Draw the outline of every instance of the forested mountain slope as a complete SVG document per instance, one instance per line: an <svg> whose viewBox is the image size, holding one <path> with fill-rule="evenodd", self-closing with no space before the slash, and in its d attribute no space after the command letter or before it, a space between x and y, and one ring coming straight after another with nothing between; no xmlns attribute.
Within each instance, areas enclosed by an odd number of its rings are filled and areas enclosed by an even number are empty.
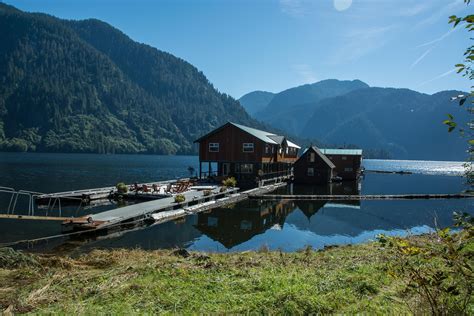
<svg viewBox="0 0 474 316"><path fill-rule="evenodd" d="M0 4L0 150L70 152L129 153L152 153L169 154L193 152L192 140L227 121L231 121L255 127L262 127L260 123L250 117L235 99L217 91L202 73L185 61L147 45L137 43L115 28L99 20L68 21L42 14L25 13L5 4Z"/></svg>

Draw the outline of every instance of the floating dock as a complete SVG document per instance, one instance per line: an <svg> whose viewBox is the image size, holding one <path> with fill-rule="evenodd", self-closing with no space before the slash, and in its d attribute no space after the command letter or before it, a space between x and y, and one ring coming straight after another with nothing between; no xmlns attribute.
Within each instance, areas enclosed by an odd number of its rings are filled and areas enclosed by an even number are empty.
<svg viewBox="0 0 474 316"><path fill-rule="evenodd" d="M274 200L327 200L331 201L338 200L395 200L418 199L453 199L470 198L474 198L474 195L468 194L410 194L388 195L272 195L253 194L249 195L249 199Z"/></svg>
<svg viewBox="0 0 474 316"><path fill-rule="evenodd" d="M238 192L239 188L228 188L222 191L222 187L218 187L212 190L206 190L202 191L194 190L187 191L181 194L185 197L185 201L180 203L175 202L175 197L168 197L141 203L118 208L107 211L78 218L72 218L63 222L63 225L71 230L88 230L101 229L120 224L126 224L132 221L158 221L162 222L175 219L189 214L196 213L213 208L218 207L248 199L251 194L265 194L287 184L285 183L274 184L241 192Z"/></svg>

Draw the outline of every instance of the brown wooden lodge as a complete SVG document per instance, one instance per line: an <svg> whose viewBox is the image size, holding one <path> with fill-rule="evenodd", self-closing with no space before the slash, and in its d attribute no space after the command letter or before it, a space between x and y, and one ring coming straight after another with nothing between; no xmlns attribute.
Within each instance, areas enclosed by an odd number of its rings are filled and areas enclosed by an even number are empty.
<svg viewBox="0 0 474 316"><path fill-rule="evenodd" d="M245 182L255 183L257 180L291 174L293 164L297 159L300 147L289 140L285 137L234 123L229 122L194 141L199 143L199 173L201 178L210 176L219 179L232 176L236 178L239 183ZM217 165L216 170L212 170L212 165ZM207 171L203 171L203 163L205 168L206 166Z"/></svg>
<svg viewBox="0 0 474 316"><path fill-rule="evenodd" d="M359 177L362 157L362 149L320 149L314 146L308 147L298 159L298 152L300 147L283 136L229 122L194 141L199 144L199 178L213 178L218 181L229 177L235 177L239 184L256 185L258 181L283 176L293 176L296 183L314 184L331 182L335 179L344 180L354 180Z"/></svg>

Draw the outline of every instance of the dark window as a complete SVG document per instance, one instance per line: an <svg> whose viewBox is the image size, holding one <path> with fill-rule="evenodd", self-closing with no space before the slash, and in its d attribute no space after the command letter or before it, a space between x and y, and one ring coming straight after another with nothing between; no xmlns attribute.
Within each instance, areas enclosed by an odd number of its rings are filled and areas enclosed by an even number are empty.
<svg viewBox="0 0 474 316"><path fill-rule="evenodd" d="M209 143L209 152L219 152L219 143Z"/></svg>
<svg viewBox="0 0 474 316"><path fill-rule="evenodd" d="M243 152L254 152L254 143L243 143Z"/></svg>

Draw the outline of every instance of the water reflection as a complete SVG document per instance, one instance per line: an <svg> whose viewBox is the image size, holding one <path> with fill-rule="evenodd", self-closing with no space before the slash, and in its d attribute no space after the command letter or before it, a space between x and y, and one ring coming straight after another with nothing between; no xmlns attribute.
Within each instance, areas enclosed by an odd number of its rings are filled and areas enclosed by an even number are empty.
<svg viewBox="0 0 474 316"><path fill-rule="evenodd" d="M178 221L157 225L134 227L132 226L106 234L77 236L54 240L41 244L35 244L33 250L38 251L61 251L70 253L88 251L95 248L132 248L155 249L182 247L200 251L240 251L257 249L266 245L271 249L282 249L286 251L293 251L309 245L317 249L329 245L365 242L380 233L404 235L409 231L413 233L427 232L435 226L444 227L452 224L452 211L472 212L472 200L341 201L284 201L248 200L225 208L219 208L203 213L186 217ZM326 186L304 186L290 185L280 189L277 193L288 194L347 194L351 195L377 193L383 186L384 190L399 188L408 192L414 192L427 189L417 184L426 183L440 191L447 192L454 190L450 183L454 177L444 178L417 175L407 176L398 176L386 175L382 178L388 182L380 182L379 175L371 175L362 182L350 182L336 183ZM57 223L45 222L33 222L5 220L0 231L0 241L24 239L31 237L47 236L59 233L60 228Z"/></svg>

